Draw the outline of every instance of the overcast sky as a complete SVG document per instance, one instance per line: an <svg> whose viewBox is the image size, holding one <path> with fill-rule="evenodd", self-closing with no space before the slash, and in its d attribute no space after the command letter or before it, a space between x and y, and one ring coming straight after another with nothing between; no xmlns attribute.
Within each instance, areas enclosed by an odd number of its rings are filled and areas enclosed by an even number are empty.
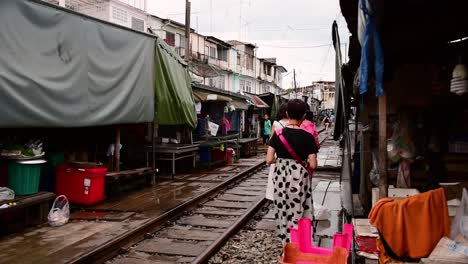
<svg viewBox="0 0 468 264"><path fill-rule="evenodd" d="M258 57L276 57L278 63L284 66L288 70L283 83L284 88L290 88L293 69L296 69L296 78L300 86L309 85L312 81L323 80L329 80L334 81L334 65L335 53L331 41L331 26L333 21L337 19L340 29L343 57L346 49L344 45L348 40L348 33L344 19L341 14L338 0L201 0L191 0L192 6L191 27L205 35L213 35L224 40L230 40L235 39L252 43L258 46L257 53ZM165 18L169 18L181 22L185 21L185 0L147 0L149 13Z"/></svg>

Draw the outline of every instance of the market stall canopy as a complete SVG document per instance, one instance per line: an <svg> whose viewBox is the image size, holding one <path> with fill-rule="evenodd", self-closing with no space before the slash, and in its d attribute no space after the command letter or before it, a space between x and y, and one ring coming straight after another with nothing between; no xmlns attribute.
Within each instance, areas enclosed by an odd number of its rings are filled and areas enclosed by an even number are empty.
<svg viewBox="0 0 468 264"><path fill-rule="evenodd" d="M161 39L157 39L155 47L155 74L156 78L155 83L155 114L154 123L161 125L187 125L193 128L196 127L196 116L191 84L192 82L190 75L184 61L165 43Z"/></svg>
<svg viewBox="0 0 468 264"><path fill-rule="evenodd" d="M2 22L0 33L0 103L1 107L0 127L76 127L151 122L154 116L153 92L154 38L102 22L33 1L0 1L0 15Z"/></svg>
<svg viewBox="0 0 468 264"><path fill-rule="evenodd" d="M235 108L237 110L247 110L249 105L248 104L246 100L238 100L236 99L229 103L232 104Z"/></svg>
<svg viewBox="0 0 468 264"><path fill-rule="evenodd" d="M269 108L270 106L266 103L259 97L255 95L251 94L246 94L250 99L254 106L258 108Z"/></svg>
<svg viewBox="0 0 468 264"><path fill-rule="evenodd" d="M229 102L233 101L232 99L226 96L220 95L214 93L210 93L199 91L193 91L194 96L195 100L199 102L216 101L220 101Z"/></svg>

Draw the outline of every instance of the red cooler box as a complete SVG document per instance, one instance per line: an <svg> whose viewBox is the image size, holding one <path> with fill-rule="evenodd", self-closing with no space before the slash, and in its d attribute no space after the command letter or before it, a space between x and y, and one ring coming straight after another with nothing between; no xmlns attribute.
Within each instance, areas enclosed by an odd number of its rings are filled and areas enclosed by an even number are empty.
<svg viewBox="0 0 468 264"><path fill-rule="evenodd" d="M71 167L66 164L62 164L56 166L56 191L57 195L65 195L71 203L86 205L91 205L101 201L104 199L105 182L105 176L107 172L107 168L102 167L94 168L79 168Z"/></svg>

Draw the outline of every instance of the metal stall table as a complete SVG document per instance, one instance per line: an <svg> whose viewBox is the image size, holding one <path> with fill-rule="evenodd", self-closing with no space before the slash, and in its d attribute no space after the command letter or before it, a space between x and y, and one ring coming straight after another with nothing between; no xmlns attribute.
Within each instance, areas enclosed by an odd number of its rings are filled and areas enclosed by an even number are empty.
<svg viewBox="0 0 468 264"><path fill-rule="evenodd" d="M157 144L154 151L156 155L155 160L164 161L172 161L172 178L175 174L175 167L176 161L182 159L192 157L193 161L193 168L197 167L196 166L196 153L198 152L199 144ZM150 147L148 150L151 151ZM148 151L147 154L148 156Z"/></svg>
<svg viewBox="0 0 468 264"><path fill-rule="evenodd" d="M244 157L254 156L257 155L258 143L258 138L243 138L239 140L239 144L241 145L241 156Z"/></svg>
<svg viewBox="0 0 468 264"><path fill-rule="evenodd" d="M229 144L237 144L239 136L239 134L235 134L231 135L215 137L208 137L206 141L200 142L200 163L205 164L207 164L209 168L210 167L215 164L225 162L227 162L227 149ZM224 145L224 158L223 160L213 161L212 152L212 150L217 149L215 148L222 145ZM203 154L205 149L206 151L206 157L202 158L202 152ZM202 159L206 159L203 162Z"/></svg>

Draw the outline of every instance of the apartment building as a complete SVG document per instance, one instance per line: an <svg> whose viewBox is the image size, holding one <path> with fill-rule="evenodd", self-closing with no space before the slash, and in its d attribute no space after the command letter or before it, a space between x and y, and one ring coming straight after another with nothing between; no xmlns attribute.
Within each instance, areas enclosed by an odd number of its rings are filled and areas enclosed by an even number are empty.
<svg viewBox="0 0 468 264"><path fill-rule="evenodd" d="M147 25L146 0L71 0L43 0L46 2L64 7L74 11L106 21L136 30L146 32Z"/></svg>
<svg viewBox="0 0 468 264"><path fill-rule="evenodd" d="M298 88L298 92L302 96L306 96L317 100L322 102L321 107L323 109L334 109L335 105L335 82L329 81L318 81L312 83L312 85L304 87Z"/></svg>
<svg viewBox="0 0 468 264"><path fill-rule="evenodd" d="M262 94L267 93L282 94L282 75L287 71L284 67L276 64L276 58L257 58L256 53L257 46L253 44L234 40L224 41L213 36L204 36L191 29L190 40L190 51L186 52L185 24L169 19L165 19L146 13L147 0L43 0L43 1L62 6L87 15L136 30L156 35L164 40L168 45L173 47L182 58L189 54L193 80L203 84L236 93L243 93Z"/></svg>
<svg viewBox="0 0 468 264"><path fill-rule="evenodd" d="M152 15L148 15L147 24L147 32L158 36L164 40L169 46L173 47L180 56L184 58L186 54L186 44L185 29L185 25L176 21L169 19L165 19ZM192 28L190 32L195 32Z"/></svg>

